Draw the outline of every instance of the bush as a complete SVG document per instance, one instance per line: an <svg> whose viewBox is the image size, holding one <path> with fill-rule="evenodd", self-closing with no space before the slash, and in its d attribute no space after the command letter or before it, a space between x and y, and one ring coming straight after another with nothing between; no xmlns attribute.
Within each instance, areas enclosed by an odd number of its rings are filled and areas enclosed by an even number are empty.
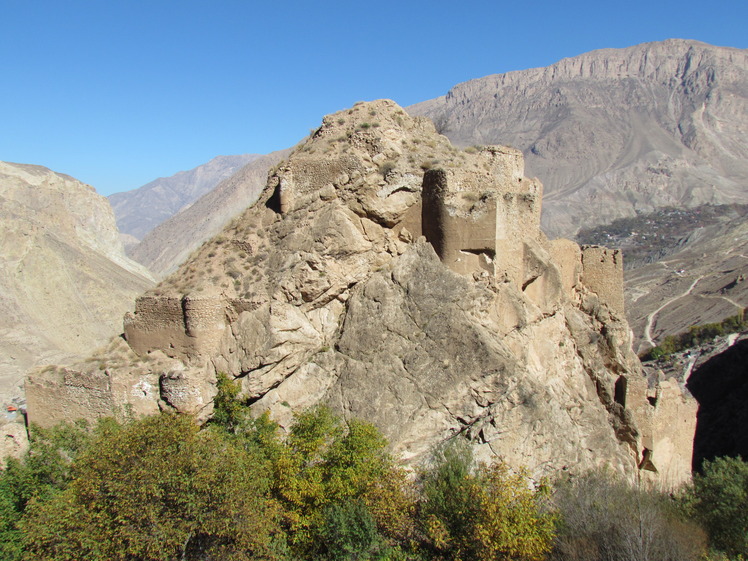
<svg viewBox="0 0 748 561"><path fill-rule="evenodd" d="M15 459L9 459L5 470L0 472L0 558L6 561L12 561L21 558L23 551L23 537L19 525L31 501L42 501L50 499L65 488L72 479L72 463L82 451L90 444L91 436L88 425L83 421L75 423L64 423L50 429L45 429L35 426L31 427L30 450L22 461Z"/></svg>
<svg viewBox="0 0 748 561"><path fill-rule="evenodd" d="M561 515L561 523L551 559L567 561L683 561L699 559L706 549L703 533L697 525L684 519L668 495L649 489L637 488L621 478L605 472L593 472L579 478L559 482L553 499Z"/></svg>
<svg viewBox="0 0 748 561"><path fill-rule="evenodd" d="M81 454L73 465L75 477L66 489L45 502L31 503L24 527L27 553L37 560L143 560L219 558L224 559L247 559L255 555L272 556L274 537L278 532L275 508L268 499L269 469L259 456L233 445L229 437L215 431L200 431L192 417L163 414L142 419L124 426L112 425L100 434L87 451Z"/></svg>
<svg viewBox="0 0 748 561"><path fill-rule="evenodd" d="M713 461L705 461L702 467L702 473L694 476L693 484L686 495L686 501L693 516L701 521L708 533L710 546L731 556L740 555L748 558L748 464L739 458L718 458Z"/></svg>
<svg viewBox="0 0 748 561"><path fill-rule="evenodd" d="M436 451L433 464L422 476L423 499L419 513L427 547L436 558L463 560L519 559L528 561L544 559L551 549L556 517L542 507L547 488L532 489L525 473L512 474L505 465L474 466L470 449L458 441Z"/></svg>

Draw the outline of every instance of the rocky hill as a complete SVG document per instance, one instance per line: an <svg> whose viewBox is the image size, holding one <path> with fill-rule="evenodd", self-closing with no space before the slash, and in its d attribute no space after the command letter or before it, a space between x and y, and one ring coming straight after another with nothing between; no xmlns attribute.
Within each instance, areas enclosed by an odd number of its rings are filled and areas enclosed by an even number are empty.
<svg viewBox="0 0 748 561"><path fill-rule="evenodd" d="M18 384L25 371L36 365L63 362L80 358L106 342L121 329L121 315L133 307L135 298L155 283L145 269L125 257L118 235L113 213L106 199L96 194L93 188L74 179L39 166L0 162L0 401L5 404L9 398L18 396Z"/></svg>
<svg viewBox="0 0 748 561"><path fill-rule="evenodd" d="M268 170L290 152L290 149L257 157L219 184L196 201L150 231L139 244L132 247L129 251L130 256L160 277L172 272L196 249L206 240L218 233L228 222L243 210L256 201L266 183Z"/></svg>
<svg viewBox="0 0 748 561"><path fill-rule="evenodd" d="M391 101L363 103L325 118L321 127L271 172L259 200L189 258L176 272L138 299L135 312L125 317L125 342L115 338L107 349L70 368L47 368L29 377L26 385L30 420L46 425L69 417L103 415L127 405L140 415L170 408L208 417L218 372L241 380L244 396L256 412L267 410L286 428L294 412L324 400L343 414L374 421L390 440L394 451L413 464L436 443L461 434L470 440L479 458L499 457L539 475L563 469L579 471L603 464L632 475L638 466L683 480L690 467L691 449L678 446L651 398L657 387L649 387L633 354L623 310L621 254L601 247L581 248L569 240L550 241L540 232L541 183L524 177L521 151L500 146L464 151L452 146L427 119L411 117Z"/></svg>
<svg viewBox="0 0 748 561"><path fill-rule="evenodd" d="M748 51L683 40L670 40L622 49L605 49L562 60L548 67L489 76L457 85L445 95L407 108L411 114L428 116L435 121L438 130L458 146L501 143L512 145L524 151L529 175L537 175L545 185L543 229L550 236L573 236L578 229L666 206L685 208L710 203L748 202Z"/></svg>
<svg viewBox="0 0 748 561"><path fill-rule="evenodd" d="M140 240L151 230L213 189L222 181L230 177L245 165L261 156L252 154L219 156L206 163L190 170L180 172L170 177L157 179L139 188L130 191L112 194L108 197L114 211L120 232Z"/></svg>

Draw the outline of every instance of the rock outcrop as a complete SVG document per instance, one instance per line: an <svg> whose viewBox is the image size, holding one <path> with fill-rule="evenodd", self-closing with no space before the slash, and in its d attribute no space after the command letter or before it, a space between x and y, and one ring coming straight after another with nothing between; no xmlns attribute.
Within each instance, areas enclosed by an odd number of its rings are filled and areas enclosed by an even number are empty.
<svg viewBox="0 0 748 561"><path fill-rule="evenodd" d="M562 469L580 471L603 463L630 474L643 462L645 452L630 395L646 396L646 381L630 348L629 330L624 316L621 255L598 247L581 248L569 240L548 241L539 229L542 185L524 176L521 152L497 146L465 151L455 149L426 118L412 118L391 101L376 101L331 115L289 158L273 169L260 199L154 289L137 300L135 312L125 316L125 343L116 339L109 350L71 369L49 369L31 376L26 384L30 419L48 425L61 418L49 405L56 402L75 415L100 415L119 406L144 414L167 408L209 416L217 372L239 379L254 411L267 411L285 427L295 411L325 400L343 414L372 420L384 431L396 453L415 463L436 443L460 434L470 439L479 457L500 457L515 465L527 465L536 476ZM648 449L647 461L659 470L657 450Z"/></svg>
<svg viewBox="0 0 748 561"><path fill-rule="evenodd" d="M120 332L122 314L132 308L135 298L155 283L143 267L125 257L111 209L106 199L96 194L93 188L72 178L38 166L0 162L0 403L7 405L8 400L20 397L20 383L24 373L34 366L79 360Z"/></svg>

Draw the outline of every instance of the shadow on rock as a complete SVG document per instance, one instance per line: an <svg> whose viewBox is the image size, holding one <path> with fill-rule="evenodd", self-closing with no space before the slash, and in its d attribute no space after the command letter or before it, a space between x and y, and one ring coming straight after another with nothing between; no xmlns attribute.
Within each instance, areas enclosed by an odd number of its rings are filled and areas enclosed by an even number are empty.
<svg viewBox="0 0 748 561"><path fill-rule="evenodd" d="M687 382L687 387L699 404L693 454L692 467L695 471L700 471L703 461L725 456L748 458L748 339L742 339L721 353L710 358L694 370Z"/></svg>

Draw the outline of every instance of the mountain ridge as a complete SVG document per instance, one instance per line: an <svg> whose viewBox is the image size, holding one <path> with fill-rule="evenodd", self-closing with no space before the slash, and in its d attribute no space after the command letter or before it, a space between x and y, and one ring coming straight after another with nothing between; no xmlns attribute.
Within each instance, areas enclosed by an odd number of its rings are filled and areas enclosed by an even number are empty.
<svg viewBox="0 0 748 561"><path fill-rule="evenodd" d="M207 162L189 170L178 172L172 176L158 178L134 190L112 194L108 197L117 218L117 224L121 233L130 235L140 240L156 226L188 206L247 164L263 156L256 154L244 154L240 155L216 156Z"/></svg>
<svg viewBox="0 0 748 561"><path fill-rule="evenodd" d="M27 370L37 365L73 361L105 342L121 329L121 317L134 302L134 298L153 284L153 279L144 267L126 258L120 241L112 210L105 198L97 194L94 188L64 174L58 174L42 166L0 162L0 313L0 400L21 395L17 385Z"/></svg>

